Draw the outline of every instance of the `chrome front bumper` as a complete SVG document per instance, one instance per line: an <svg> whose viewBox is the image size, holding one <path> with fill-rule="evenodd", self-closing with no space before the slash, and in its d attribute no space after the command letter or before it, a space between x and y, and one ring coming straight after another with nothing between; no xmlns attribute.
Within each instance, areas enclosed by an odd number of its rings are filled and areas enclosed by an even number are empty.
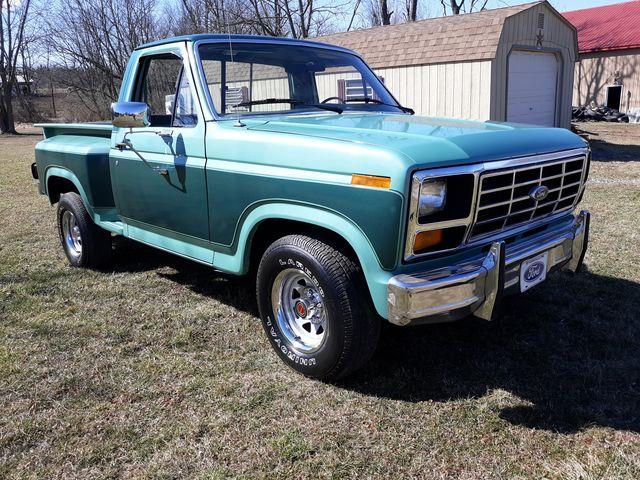
<svg viewBox="0 0 640 480"><path fill-rule="evenodd" d="M547 272L558 266L576 272L582 264L587 247L590 215L588 211L581 211L569 227L548 232L512 247L507 247L503 241L492 243L489 251L484 258L461 265L424 272L393 276L388 283L387 305L389 322L399 325L440 322L454 320L471 314L487 320L493 319L497 314L503 295L519 292L520 266L524 260L548 251Z"/></svg>

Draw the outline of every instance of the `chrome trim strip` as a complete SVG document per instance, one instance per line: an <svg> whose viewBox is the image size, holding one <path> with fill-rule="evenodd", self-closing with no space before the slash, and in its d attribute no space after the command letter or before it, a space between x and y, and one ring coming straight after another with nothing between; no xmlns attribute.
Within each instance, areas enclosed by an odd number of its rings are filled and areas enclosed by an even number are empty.
<svg viewBox="0 0 640 480"><path fill-rule="evenodd" d="M523 231L534 228L567 214L570 208L559 212L554 212L549 215L524 224L517 225L499 232L493 232L484 237L469 238L471 230L477 215L480 176L485 172L520 167L529 168L537 164L553 162L561 164L573 157L588 156L590 149L586 147L541 155L534 155L453 167L447 167L416 171L411 178L408 220L404 252L404 261L410 261L448 252L452 252L464 247L470 247L480 244L485 244L506 236L519 234ZM474 189L470 214L464 219L426 224L419 224L417 214L420 185L425 179L445 177L460 174L474 174ZM414 255L413 246L415 235L420 232L453 226L467 225L467 227L462 244L454 248ZM580 193L585 189L587 160L583 165L581 180L582 185L575 198L580 198Z"/></svg>
<svg viewBox="0 0 640 480"><path fill-rule="evenodd" d="M560 160L556 161L539 161L524 165L518 168L510 168L508 167L504 169L513 172L518 172L527 170L538 165L548 167L546 166L560 165L564 164L570 161L572 157L576 160L581 160L584 154L577 154L575 155L571 155L563 156ZM493 172L485 175L485 178L500 175L504 172ZM582 170L577 169L570 172L571 173L577 173ZM553 178L552 176L547 178ZM517 185L523 185L523 183ZM547 177L542 178L546 179Z"/></svg>

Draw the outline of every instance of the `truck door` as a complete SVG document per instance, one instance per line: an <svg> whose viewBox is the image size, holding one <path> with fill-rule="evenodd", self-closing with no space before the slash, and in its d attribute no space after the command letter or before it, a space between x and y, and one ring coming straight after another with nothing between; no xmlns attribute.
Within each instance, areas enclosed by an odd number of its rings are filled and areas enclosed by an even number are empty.
<svg viewBox="0 0 640 480"><path fill-rule="evenodd" d="M206 248L209 238L205 172L205 123L193 85L193 79L184 48L168 50L166 46L142 54L138 59L127 91L119 100L145 102L150 106L151 124L145 128L114 128L113 141L110 157L110 165L116 205L130 237L207 262L212 261L212 254ZM143 159L130 149L119 150L115 147L126 135Z"/></svg>

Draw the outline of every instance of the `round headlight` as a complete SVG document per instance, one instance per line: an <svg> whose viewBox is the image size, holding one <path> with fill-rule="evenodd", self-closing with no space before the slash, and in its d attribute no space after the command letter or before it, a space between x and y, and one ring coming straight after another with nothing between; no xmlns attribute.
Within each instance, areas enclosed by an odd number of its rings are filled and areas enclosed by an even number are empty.
<svg viewBox="0 0 640 480"><path fill-rule="evenodd" d="M431 215L444 209L446 201L446 180L442 179L436 180L425 180L422 184L420 189L418 215L420 217Z"/></svg>

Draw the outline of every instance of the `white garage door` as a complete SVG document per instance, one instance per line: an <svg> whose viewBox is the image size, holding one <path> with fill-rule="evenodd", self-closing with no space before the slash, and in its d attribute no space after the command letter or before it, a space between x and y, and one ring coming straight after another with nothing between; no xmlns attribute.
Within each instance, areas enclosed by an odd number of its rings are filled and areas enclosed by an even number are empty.
<svg viewBox="0 0 640 480"><path fill-rule="evenodd" d="M558 73L558 62L555 55L547 53L520 51L514 51L510 54L508 66L507 121L549 126L555 126L556 100Z"/></svg>

